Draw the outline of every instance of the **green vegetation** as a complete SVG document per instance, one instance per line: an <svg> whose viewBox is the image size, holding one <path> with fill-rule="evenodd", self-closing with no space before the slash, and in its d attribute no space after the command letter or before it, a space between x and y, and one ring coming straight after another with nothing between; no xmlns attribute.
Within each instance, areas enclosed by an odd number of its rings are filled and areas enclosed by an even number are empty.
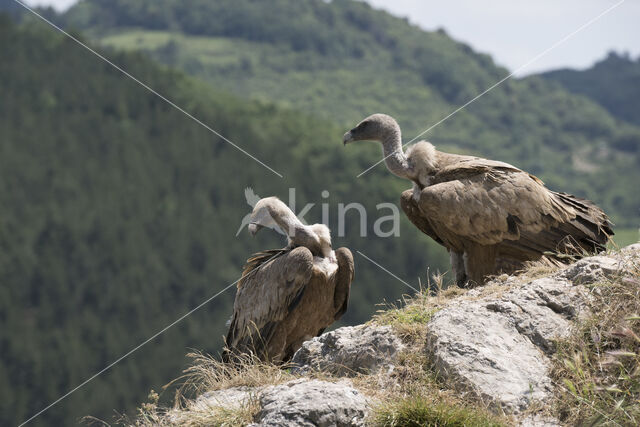
<svg viewBox="0 0 640 427"><path fill-rule="evenodd" d="M13 0L0 0L0 12L4 12L12 15L13 16L20 13L20 12L23 8L17 3Z"/></svg>
<svg viewBox="0 0 640 427"><path fill-rule="evenodd" d="M570 92L583 95L600 104L616 117L640 126L640 58L633 59L627 54L619 54L615 52L610 52L607 57L585 70L578 70L564 69L547 72L540 75L542 78L559 83ZM621 148L640 152L640 145L637 139L631 138L627 141L623 140L619 141Z"/></svg>
<svg viewBox="0 0 640 427"><path fill-rule="evenodd" d="M355 176L380 159L379 147L344 149L340 143L343 132L370 112L383 111L397 116L409 139L508 73L489 59L441 32L428 33L357 1L283 0L192 0L187 8L180 0L84 0L60 17L49 10L46 15L104 45L110 59L281 173L282 180L71 41L26 14L18 25L0 16L0 290L0 425L17 425L239 277L243 261L256 250L282 246L282 239L268 233L253 239L235 233L248 210L243 189L251 185L259 196L276 195L288 200L288 187L296 187L298 210L308 202L317 204L305 218L310 222L321 221L321 203L330 203L330 225L336 225L337 203L360 202L367 208L370 235L378 203L396 202L408 184L378 167L357 180ZM539 77L507 82L426 135L441 148L507 160L540 176L549 186L592 199L607 210L619 226L637 228L640 195L634 188L640 177L639 128L619 122L597 105ZM234 295L231 289L38 418L33 425L71 425L87 413L110 421L114 408L127 412L153 388L158 390L183 367L187 347L217 354ZM360 238L357 213L347 214L346 237L334 236L335 245L360 250L412 284L430 270L448 269L446 253L402 218L400 238ZM356 254L356 276L345 324L368 321L380 300L397 300L406 289L391 282L374 266ZM387 322L416 331L432 313L399 313ZM171 389L159 397L161 406Z"/></svg>
<svg viewBox="0 0 640 427"><path fill-rule="evenodd" d="M635 265L635 273L593 285L592 300L590 308L592 315L580 322L571 338L559 342L555 360L554 374L557 385L556 406L555 410L563 420L568 420L575 425L639 425L640 418L640 266Z"/></svg>
<svg viewBox="0 0 640 427"><path fill-rule="evenodd" d="M640 242L640 227L633 228L615 228L615 235L613 239L613 244L620 248L631 244Z"/></svg>
<svg viewBox="0 0 640 427"><path fill-rule="evenodd" d="M403 295L398 303L388 304L374 315L372 321L378 324L392 326L398 335L406 340L421 340L426 330L426 326L433 316L442 306L445 301L463 292L460 288L453 286L443 289L445 279L445 275L435 275L433 285L430 280L426 289L420 288L420 292L410 295Z"/></svg>
<svg viewBox="0 0 640 427"><path fill-rule="evenodd" d="M387 427L495 427L507 425L486 411L455 405L445 402L439 402L424 396L412 396L395 401L386 406L377 408L374 418L373 425Z"/></svg>
<svg viewBox="0 0 640 427"><path fill-rule="evenodd" d="M398 118L408 141L508 74L490 59L453 40L445 32L427 32L358 1L274 0L258 2L248 0L192 1L187 9L177 0L106 1L102 0L84 0L59 19L64 24L84 30L96 41L117 49L140 50L161 62L203 79L216 88L226 90L244 98L266 100L328 119L345 130L372 112L385 112ZM476 154L509 162L539 176L553 189L565 191L594 200L607 211L619 227L636 227L640 222L640 196L634 189L634 182L640 182L640 130L630 124L620 123L603 108L584 97L573 95L559 85L539 77L531 77L519 80L509 80L425 135L441 149ZM389 176L382 165L362 177L369 182L372 176ZM372 147L358 151L377 154L379 149Z"/></svg>
<svg viewBox="0 0 640 427"><path fill-rule="evenodd" d="M0 376L0 425L17 425L238 278L245 259L258 249L281 247L284 241L272 232L251 239L246 231L235 237L242 218L250 211L243 193L247 185L261 195L276 195L288 201L288 187L296 187L298 211L308 202L317 203L305 219L320 222L322 202L331 203L330 224L336 224L337 203L360 202L369 210L368 230L371 235L378 203L397 200L406 183L383 174L359 181L354 175L377 159L380 153L345 150L340 142L343 128L265 103L241 101L173 71L163 70L138 54L109 54L112 60L280 172L284 179L272 174L71 41L45 27L27 23L19 27L1 17L0 104L0 284L1 351ZM128 411L152 389L158 390L182 368L188 347L216 354L220 349L235 292L231 289L39 417L34 425L70 425L86 414L110 420L114 409ZM347 213L346 237L334 236L335 245L362 251L412 283L428 267L446 269L447 255L403 218L399 238L360 238L358 213ZM378 269L356 254L357 278L344 322L352 324L369 320L380 300L397 300L406 290L402 284L391 285ZM321 197L322 189L331 192L328 200Z"/></svg>

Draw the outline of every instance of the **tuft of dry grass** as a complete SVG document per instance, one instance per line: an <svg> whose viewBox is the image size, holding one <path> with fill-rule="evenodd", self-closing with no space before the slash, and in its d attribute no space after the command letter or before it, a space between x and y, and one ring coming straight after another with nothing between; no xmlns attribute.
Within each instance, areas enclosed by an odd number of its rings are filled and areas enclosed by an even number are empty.
<svg viewBox="0 0 640 427"><path fill-rule="evenodd" d="M545 258L535 261L530 261L525 263L523 269L517 272L514 277L518 278L520 282L531 281L540 278L549 276L566 267L566 265L557 263Z"/></svg>
<svg viewBox="0 0 640 427"><path fill-rule="evenodd" d="M198 427L213 426L224 427L250 424L259 410L259 388L270 385L276 385L295 378L286 368L261 361L253 355L243 355L237 357L234 364L227 364L201 353L192 353L187 355L193 359L192 365L184 371L184 375L166 386L179 381L183 382L176 394L173 408L159 407L159 395L152 391L149 396L149 402L141 406L135 419L122 418L119 424L130 427L170 427L177 426ZM248 398L233 405L191 398L205 392L240 387L248 387Z"/></svg>
<svg viewBox="0 0 640 427"><path fill-rule="evenodd" d="M557 351L554 357L554 368L552 374L557 386L554 409L561 419L575 424L588 425L640 425L640 266L636 265L631 268L632 273L590 286L592 297L589 317L579 321L570 337L557 343Z"/></svg>
<svg viewBox="0 0 640 427"><path fill-rule="evenodd" d="M222 362L209 355L198 353L191 353L186 355L194 360L192 365L184 371L185 375L179 379L185 380L181 390L187 389L198 394L207 391L225 389L233 387L256 387L268 385L276 385L295 378L286 368L288 366L276 365L262 361L256 356L251 354L237 355L233 364Z"/></svg>

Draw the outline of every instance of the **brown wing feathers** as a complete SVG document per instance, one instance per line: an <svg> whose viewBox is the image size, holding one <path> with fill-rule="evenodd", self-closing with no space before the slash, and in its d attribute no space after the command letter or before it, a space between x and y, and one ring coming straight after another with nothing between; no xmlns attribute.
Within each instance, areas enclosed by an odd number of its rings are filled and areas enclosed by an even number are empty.
<svg viewBox="0 0 640 427"><path fill-rule="evenodd" d="M259 252L254 254L247 260L243 269L240 281L238 283L238 287L241 287L245 278L249 273L258 268L264 263L281 255L290 250L291 249L272 249Z"/></svg>
<svg viewBox="0 0 640 427"><path fill-rule="evenodd" d="M497 162L475 159L449 165L434 176L432 184L422 190L419 201L414 201L411 190L404 191L401 201L403 209L409 218L417 227L440 243L457 252L463 252L477 245L497 245L497 264L516 266L523 261L537 259L548 253L572 253L591 252L603 250L608 239L613 233L611 225L603 211L591 202L565 193L558 193L548 190L539 179L516 168Z"/></svg>
<svg viewBox="0 0 640 427"><path fill-rule="evenodd" d="M252 353L261 359L278 363L288 360L304 341L337 320L346 311L354 269L353 257L348 249L342 248L335 251L337 270L327 269L322 262L315 260L310 250L305 247L290 249L265 251L255 254L248 260L239 283L226 344L228 349L223 354L223 360L230 361L233 355L239 353Z"/></svg>
<svg viewBox="0 0 640 427"><path fill-rule="evenodd" d="M264 360L268 354L270 342L280 325L279 324L298 303L311 276L313 267L313 257L308 249L300 247L292 250L269 250L255 254L247 261L237 291L232 319L226 342L227 347L235 352L247 353L252 352ZM226 351L223 355L223 360L229 360L230 353Z"/></svg>

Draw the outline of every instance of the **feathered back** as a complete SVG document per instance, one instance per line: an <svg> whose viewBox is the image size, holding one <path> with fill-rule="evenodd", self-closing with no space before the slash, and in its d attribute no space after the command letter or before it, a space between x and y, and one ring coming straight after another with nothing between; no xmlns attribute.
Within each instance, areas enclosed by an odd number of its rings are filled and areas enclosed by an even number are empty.
<svg viewBox="0 0 640 427"><path fill-rule="evenodd" d="M291 249L284 248L282 249L272 249L259 252L252 255L246 262L243 269L240 281L238 283L237 287L240 288L248 275L254 270L259 268L265 263L271 261L276 258L291 250Z"/></svg>

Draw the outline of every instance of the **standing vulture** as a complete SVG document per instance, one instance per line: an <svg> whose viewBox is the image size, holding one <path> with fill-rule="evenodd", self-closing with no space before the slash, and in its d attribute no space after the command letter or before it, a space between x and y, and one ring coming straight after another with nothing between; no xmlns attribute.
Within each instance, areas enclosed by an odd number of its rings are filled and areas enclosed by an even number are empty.
<svg viewBox="0 0 640 427"><path fill-rule="evenodd" d="M279 250L269 250L255 254L247 261L237 288L233 312L226 341L227 348L222 356L225 361L232 360L232 354L253 353L262 360L278 363L287 362L304 341L321 334L326 328L343 315L347 308L351 282L354 276L354 264L351 252L346 247L332 251L329 228L322 224L304 225L286 205L275 196L260 200L255 206L251 215L249 230L253 236L262 227L278 228L288 236L288 246Z"/></svg>
<svg viewBox="0 0 640 427"><path fill-rule="evenodd" d="M509 164L475 157L438 152L430 142L420 141L403 152L400 127L392 117L382 114L373 114L343 136L343 144L364 140L381 141L387 167L393 174L413 181L413 189L402 192L401 206L411 222L423 232L447 248L450 254L452 269L456 282L460 285L471 283L483 284L486 276L502 272L510 273L522 267L525 261L536 260L553 253L569 253L578 255L584 252L600 252L613 233L607 217L601 209L591 202L568 194L548 190L540 179ZM563 257L547 258L553 262L561 261Z"/></svg>

